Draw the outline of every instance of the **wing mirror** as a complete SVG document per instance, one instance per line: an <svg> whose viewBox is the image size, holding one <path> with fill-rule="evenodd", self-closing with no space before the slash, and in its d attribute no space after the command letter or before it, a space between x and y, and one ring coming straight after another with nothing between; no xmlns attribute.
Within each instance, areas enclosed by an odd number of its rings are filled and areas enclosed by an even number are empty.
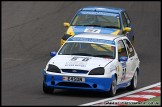
<svg viewBox="0 0 162 107"><path fill-rule="evenodd" d="M131 30L131 28L130 27L126 27L122 30L125 32L130 32Z"/></svg>
<svg viewBox="0 0 162 107"><path fill-rule="evenodd" d="M71 26L70 25L68 22L64 22L64 26L67 27Z"/></svg>
<svg viewBox="0 0 162 107"><path fill-rule="evenodd" d="M119 61L127 61L128 59L128 57L122 56L119 58Z"/></svg>
<svg viewBox="0 0 162 107"><path fill-rule="evenodd" d="M52 57L56 56L57 52L53 51L51 52L50 53L51 58Z"/></svg>

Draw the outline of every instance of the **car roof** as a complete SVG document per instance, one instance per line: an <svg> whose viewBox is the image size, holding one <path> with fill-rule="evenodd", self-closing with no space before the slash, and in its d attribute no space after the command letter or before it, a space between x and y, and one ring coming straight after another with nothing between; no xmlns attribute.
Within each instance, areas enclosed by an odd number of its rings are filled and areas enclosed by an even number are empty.
<svg viewBox="0 0 162 107"><path fill-rule="evenodd" d="M122 35L105 34L101 34L91 33L81 33L83 34L79 34L71 37L73 37L73 38L77 37L88 38L98 39L111 40L112 41L117 38L122 37L126 37Z"/></svg>
<svg viewBox="0 0 162 107"><path fill-rule="evenodd" d="M89 7L85 7L79 10L92 11L108 12L119 13L121 13L119 12L126 10L122 8L119 8L109 7L97 6L87 6Z"/></svg>

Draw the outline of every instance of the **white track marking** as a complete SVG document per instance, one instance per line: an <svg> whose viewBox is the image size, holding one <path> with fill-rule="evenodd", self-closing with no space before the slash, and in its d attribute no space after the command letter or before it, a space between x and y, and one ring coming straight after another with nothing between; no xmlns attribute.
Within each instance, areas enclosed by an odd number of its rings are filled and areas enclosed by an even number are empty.
<svg viewBox="0 0 162 107"><path fill-rule="evenodd" d="M157 87L161 87L160 84L159 86L155 86Z"/></svg>
<svg viewBox="0 0 162 107"><path fill-rule="evenodd" d="M145 90L147 90L147 89L161 85L161 82L155 84L148 86L147 86L143 88L132 91L124 94L120 95L110 98L108 98L96 101L84 104L78 106L86 106L95 105L97 103L102 103L103 102L112 100L122 97L132 94Z"/></svg>
<svg viewBox="0 0 162 107"><path fill-rule="evenodd" d="M125 97L138 98L145 98L149 99L157 96L151 95L130 95Z"/></svg>
<svg viewBox="0 0 162 107"><path fill-rule="evenodd" d="M129 102L139 102L135 100L111 100L113 101L108 101L108 103L113 102L111 103L116 103Z"/></svg>
<svg viewBox="0 0 162 107"><path fill-rule="evenodd" d="M116 104L108 104L102 103L100 104L96 104L92 106L119 106Z"/></svg>
<svg viewBox="0 0 162 107"><path fill-rule="evenodd" d="M156 93L161 93L161 91L159 90L144 90L146 91L141 91L143 92Z"/></svg>
<svg viewBox="0 0 162 107"><path fill-rule="evenodd" d="M113 100L111 101L100 103L95 104L92 106L118 106L122 104L126 105L123 103L135 103L139 101L131 100Z"/></svg>

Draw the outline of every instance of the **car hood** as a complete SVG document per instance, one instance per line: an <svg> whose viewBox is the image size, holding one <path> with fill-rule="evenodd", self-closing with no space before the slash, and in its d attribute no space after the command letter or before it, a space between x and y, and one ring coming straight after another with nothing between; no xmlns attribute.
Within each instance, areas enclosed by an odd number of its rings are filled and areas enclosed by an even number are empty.
<svg viewBox="0 0 162 107"><path fill-rule="evenodd" d="M52 64L57 66L60 69L75 69L88 70L92 70L94 68L100 67L104 67L114 59L102 58L96 57L86 56L82 56L66 55L58 55L52 58L51 59L48 64Z"/></svg>
<svg viewBox="0 0 162 107"><path fill-rule="evenodd" d="M120 33L120 29L110 28L97 27L85 26L71 26L71 28L76 36L76 34L85 33L95 33L108 34L115 34L116 35Z"/></svg>

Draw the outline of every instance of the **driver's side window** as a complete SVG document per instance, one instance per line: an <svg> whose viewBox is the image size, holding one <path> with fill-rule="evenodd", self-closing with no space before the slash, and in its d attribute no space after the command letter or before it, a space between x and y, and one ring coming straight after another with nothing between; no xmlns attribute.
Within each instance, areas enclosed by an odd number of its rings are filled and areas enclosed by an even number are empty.
<svg viewBox="0 0 162 107"><path fill-rule="evenodd" d="M125 12L124 11L124 15L126 19L127 25L129 28L131 26L131 22L127 13Z"/></svg>
<svg viewBox="0 0 162 107"><path fill-rule="evenodd" d="M121 16L122 14L122 18L123 26L126 27L130 27L131 23L129 18L126 12L122 12Z"/></svg>
<svg viewBox="0 0 162 107"><path fill-rule="evenodd" d="M133 46L131 44L127 39L125 39L123 40L125 44L128 51L128 55L129 57L133 57L135 55Z"/></svg>
<svg viewBox="0 0 162 107"><path fill-rule="evenodd" d="M121 17L122 15L122 19L123 25L124 27L128 27L127 22L127 21L123 12L122 11Z"/></svg>
<svg viewBox="0 0 162 107"><path fill-rule="evenodd" d="M127 52L124 44L122 40L119 40L118 43L118 59L122 56L128 57L127 54Z"/></svg>

